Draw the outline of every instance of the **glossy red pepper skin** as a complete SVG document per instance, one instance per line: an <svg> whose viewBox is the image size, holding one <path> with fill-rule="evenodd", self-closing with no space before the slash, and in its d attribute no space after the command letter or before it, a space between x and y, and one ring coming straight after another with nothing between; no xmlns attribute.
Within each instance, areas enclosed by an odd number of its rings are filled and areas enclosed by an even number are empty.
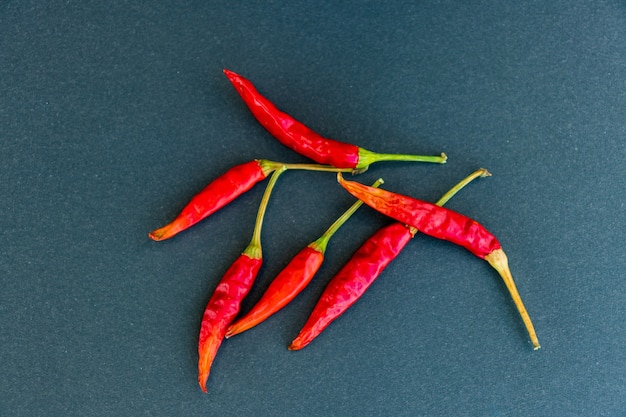
<svg viewBox="0 0 626 417"><path fill-rule="evenodd" d="M354 145L323 137L289 115L281 111L269 100L259 93L252 83L247 79L234 72L225 69L224 73L233 85L259 123L284 145L297 152L321 164L327 164L339 168L357 168L359 160L359 147Z"/></svg>
<svg viewBox="0 0 626 417"><path fill-rule="evenodd" d="M328 326L358 300L389 264L404 248L413 237L412 229L401 223L392 223L373 234L355 253L339 272L331 279L302 329L289 347L290 350L298 350L304 348Z"/></svg>
<svg viewBox="0 0 626 417"><path fill-rule="evenodd" d="M340 184L351 194L379 212L403 223L414 227L423 233L433 237L449 241L464 247L480 258L484 258L494 251L502 247L494 235L478 222L457 212L431 203L378 188L374 188L355 182L341 179Z"/></svg>
<svg viewBox="0 0 626 417"><path fill-rule="evenodd" d="M276 167L268 165L264 166L263 161L253 160L233 167L210 183L199 193L193 197L172 222L165 226L149 233L149 237L156 241L165 240L190 227L219 210L250 189L256 184L266 178Z"/></svg>
<svg viewBox="0 0 626 417"><path fill-rule="evenodd" d="M229 337L247 330L257 325L284 307L291 301L306 287L322 265L324 258L324 252L310 246L307 246L297 254L275 278L269 286L261 298L249 312L230 326L225 337Z"/></svg>
<svg viewBox="0 0 626 417"><path fill-rule="evenodd" d="M198 367L198 381L203 391L207 393L206 384L213 361L224 338L228 327L240 311L241 302L251 289L262 263L262 259L251 257L244 253L236 260L226 272L209 300L204 312L200 329L198 349L199 356Z"/></svg>

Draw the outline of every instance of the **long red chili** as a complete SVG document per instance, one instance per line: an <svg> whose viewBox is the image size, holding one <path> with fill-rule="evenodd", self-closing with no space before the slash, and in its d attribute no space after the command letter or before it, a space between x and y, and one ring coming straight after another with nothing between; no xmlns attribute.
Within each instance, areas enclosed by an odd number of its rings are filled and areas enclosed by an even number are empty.
<svg viewBox="0 0 626 417"><path fill-rule="evenodd" d="M501 276L510 294L526 327L532 343L536 350L540 347L532 322L519 294L510 271L507 257L496 237L483 226L474 220L454 211L418 199L346 180L338 172L338 179L341 185L354 196L381 213L416 228L423 233L433 237L449 241L464 247L478 257L486 260Z"/></svg>
<svg viewBox="0 0 626 417"><path fill-rule="evenodd" d="M261 298L248 313L229 327L226 337L230 337L252 328L280 310L296 297L309 283L322 265L329 240L335 233L352 215L363 204L359 199L328 228L322 236L302 249L273 280ZM373 184L375 188L383 182L379 179Z"/></svg>
<svg viewBox="0 0 626 417"><path fill-rule="evenodd" d="M272 176L268 184L260 205L253 235L250 243L238 258L225 273L208 302L203 315L199 334L198 351L199 355L198 364L198 382L203 391L207 393L206 384L213 361L224 338L228 327L239 313L241 302L248 293L256 278L262 263L261 230L263 219L269 198L276 181L285 168L279 168Z"/></svg>
<svg viewBox="0 0 626 417"><path fill-rule="evenodd" d="M248 293L258 273L262 263L262 259L249 255L244 251L225 273L207 304L204 312L200 329L198 349L199 356L198 365L198 381L203 391L207 392L206 384L213 361L224 338L228 326L237 315L240 309L241 302Z"/></svg>
<svg viewBox="0 0 626 417"><path fill-rule="evenodd" d="M338 168L309 164L287 164L265 160L254 160L233 167L207 185L203 190L193 197L172 222L149 233L149 237L155 241L159 241L167 239L190 227L219 210L250 189L280 167L285 167L289 169L298 169L320 171L329 171L336 172Z"/></svg>
<svg viewBox="0 0 626 417"><path fill-rule="evenodd" d="M304 325L297 336L289 346L289 350L298 350L305 347L327 327L359 299L378 277L382 272L399 254L417 232L417 229L399 222L395 222L378 230L356 251L346 265L331 279ZM442 206L467 184L477 178L490 175L486 169L479 169L454 186L435 204Z"/></svg>
<svg viewBox="0 0 626 417"><path fill-rule="evenodd" d="M224 72L254 116L272 135L284 145L297 152L321 164L326 164L341 168L350 168L364 171L371 163L383 161L408 161L445 163L447 158L443 153L439 156L431 156L396 154L381 154L369 151L354 145L323 137L292 117L276 108L272 102L258 92L252 83L247 79L232 71L224 69Z"/></svg>
<svg viewBox="0 0 626 417"><path fill-rule="evenodd" d="M193 197L174 220L167 225L149 233L150 238L156 241L165 240L188 228L217 211L250 189L256 184L266 178L268 174L275 170L275 166L264 164L258 160L254 160L233 167L210 183L199 193Z"/></svg>

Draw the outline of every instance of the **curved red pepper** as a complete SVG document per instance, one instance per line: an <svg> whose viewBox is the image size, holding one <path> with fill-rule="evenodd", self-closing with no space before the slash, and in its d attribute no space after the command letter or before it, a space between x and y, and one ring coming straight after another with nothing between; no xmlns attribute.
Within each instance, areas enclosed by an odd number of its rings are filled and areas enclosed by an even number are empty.
<svg viewBox="0 0 626 417"><path fill-rule="evenodd" d="M341 185L351 194L379 212L417 229L427 235L452 242L464 247L478 257L486 260L500 275L508 289L528 332L532 343L536 350L540 347L532 322L518 292L509 268L508 259L499 242L486 228L474 220L454 211L417 199L377 188L370 187L353 181L345 181L339 172L338 179Z"/></svg>
<svg viewBox="0 0 626 417"><path fill-rule="evenodd" d="M233 167L210 183L199 193L193 197L172 222L165 226L149 233L149 237L156 241L165 240L192 226L225 206L244 193L251 189L254 185L263 180L273 171L277 169L278 165L267 164L259 160L253 160Z"/></svg>
<svg viewBox="0 0 626 417"><path fill-rule="evenodd" d="M234 72L224 69L224 72L260 124L265 128L284 145L321 164L328 164L336 167L347 168L355 168L358 163L359 155L357 146L322 137L318 134L275 107L273 103L259 93L250 81Z"/></svg>
<svg viewBox="0 0 626 417"><path fill-rule="evenodd" d="M198 381L203 391L207 391L206 384L213 361L224 338L228 327L239 312L242 300L247 295L257 276L262 263L261 229L265 213L272 190L278 178L286 168L281 166L273 174L267 186L258 209L253 235L249 244L243 252L225 273L208 302L203 315L200 330L198 346L199 357L198 362Z"/></svg>
<svg viewBox="0 0 626 417"><path fill-rule="evenodd" d="M199 356L198 367L198 381L203 391L207 393L206 384L213 361L224 338L228 327L240 311L241 302L248 293L258 273L263 259L251 257L244 253L236 260L226 272L216 288L207 305L204 312L200 330L198 349Z"/></svg>
<svg viewBox="0 0 626 417"><path fill-rule="evenodd" d="M412 230L408 227L401 223L394 223L379 230L366 241L354 254L351 258L331 280L328 284L303 327L289 347L290 350L298 350L303 348L322 332L327 326L354 304L387 266L402 250L406 246L413 236Z"/></svg>
<svg viewBox="0 0 626 417"><path fill-rule="evenodd" d="M372 163L382 161L414 161L444 163L447 158L444 153L439 156L405 155L399 154L379 154L351 144L323 137L289 115L281 111L269 100L259 93L252 83L247 79L232 71L224 69L224 72L254 116L265 129L284 145L297 152L321 164L328 164L338 168L366 169Z"/></svg>

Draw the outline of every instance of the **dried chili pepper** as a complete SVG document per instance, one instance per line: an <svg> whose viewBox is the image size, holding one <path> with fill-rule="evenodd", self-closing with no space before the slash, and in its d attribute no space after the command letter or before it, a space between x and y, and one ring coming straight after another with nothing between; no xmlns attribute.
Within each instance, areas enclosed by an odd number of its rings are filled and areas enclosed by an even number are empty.
<svg viewBox="0 0 626 417"><path fill-rule="evenodd" d="M384 161L407 161L445 163L447 158L443 153L439 156L429 156L398 154L383 154L372 152L354 145L323 137L292 117L276 108L274 104L265 97L261 95L250 81L234 72L224 68L224 72L254 116L259 122L264 127L285 146L321 164L326 164L341 168L350 168L364 171L372 163Z"/></svg>
<svg viewBox="0 0 626 417"><path fill-rule="evenodd" d="M290 345L289 350L299 350L305 347L336 319L341 315L360 298L384 270L399 254L419 230L399 222L395 222L380 229L367 239L335 276L330 280L300 332ZM441 206L470 182L476 178L490 175L486 169L479 169L457 184L434 204Z"/></svg>
<svg viewBox="0 0 626 417"><path fill-rule="evenodd" d="M363 204L359 199L327 229L322 236L302 249L273 280L261 298L248 313L229 327L226 336L227 338L245 331L257 325L284 307L298 295L309 283L322 265L328 242L335 233L352 215ZM380 178L372 186L377 187L384 182Z"/></svg>
<svg viewBox="0 0 626 417"><path fill-rule="evenodd" d="M258 273L262 263L261 230L265 212L271 192L278 178L286 168L278 168L271 177L259 207L253 236L250 243L238 258L225 273L208 302L203 315L200 330L198 346L199 359L198 364L198 382L203 391L207 393L206 384L213 361L224 338L228 327L239 312L242 300L248 293Z"/></svg>
<svg viewBox="0 0 626 417"><path fill-rule="evenodd" d="M233 167L207 185L201 192L194 196L173 221L167 225L149 233L149 237L155 241L159 241L167 239L190 227L219 210L250 189L280 167L284 167L288 169L295 169L337 172L338 168L309 164L287 164L265 160L254 160Z"/></svg>
<svg viewBox="0 0 626 417"><path fill-rule="evenodd" d="M536 350L540 347L532 322L519 294L510 271L507 257L496 237L483 226L474 220L454 211L417 199L385 190L374 188L352 181L345 181L338 172L338 179L341 185L354 196L381 213L414 227L426 235L449 241L464 247L478 257L487 261L501 276L510 294L526 327L532 343Z"/></svg>

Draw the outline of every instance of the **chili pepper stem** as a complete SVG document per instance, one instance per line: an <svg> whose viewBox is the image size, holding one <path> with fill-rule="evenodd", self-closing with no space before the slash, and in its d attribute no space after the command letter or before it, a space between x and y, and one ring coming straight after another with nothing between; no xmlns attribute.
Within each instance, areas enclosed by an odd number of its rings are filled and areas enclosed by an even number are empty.
<svg viewBox="0 0 626 417"><path fill-rule="evenodd" d="M333 223L324 233L320 238L308 245L310 247L322 253L324 253L326 249L328 242L338 229L359 209L363 203L361 200L358 200L338 218ZM383 179L379 177L372 185L373 188L377 188L384 183Z"/></svg>
<svg viewBox="0 0 626 417"><path fill-rule="evenodd" d="M519 294L511 274L508 263L508 259L505 253L502 249L495 250L484 258L500 275L504 282L514 302L525 325L535 350L539 349L540 345L533 326L532 322Z"/></svg>
<svg viewBox="0 0 626 417"><path fill-rule="evenodd" d="M446 204L455 194L475 179L481 177L491 176L491 173L487 170L483 168L480 168L465 178L444 194L435 204L438 206L442 206Z"/></svg>
<svg viewBox="0 0 626 417"><path fill-rule="evenodd" d="M283 167L288 170L305 170L309 171L332 172L360 173L366 170L358 170L351 168L337 168L329 165L313 164L303 164L285 163L266 160L259 160L259 162L264 169L270 170L274 170Z"/></svg>
<svg viewBox="0 0 626 417"><path fill-rule="evenodd" d="M270 179L264 193L258 209L253 235L250 243L242 253L253 259L258 259L262 258L261 237L261 231L264 217L272 191L279 177L287 168L285 166L281 166L275 170Z"/></svg>
<svg viewBox="0 0 626 417"><path fill-rule="evenodd" d="M437 156L413 155L409 154L399 154L377 153L359 147L359 160L356 168L366 168L371 164L376 162L389 161L425 162L442 164L447 162L447 156L444 152Z"/></svg>

